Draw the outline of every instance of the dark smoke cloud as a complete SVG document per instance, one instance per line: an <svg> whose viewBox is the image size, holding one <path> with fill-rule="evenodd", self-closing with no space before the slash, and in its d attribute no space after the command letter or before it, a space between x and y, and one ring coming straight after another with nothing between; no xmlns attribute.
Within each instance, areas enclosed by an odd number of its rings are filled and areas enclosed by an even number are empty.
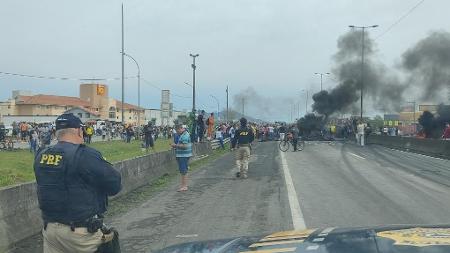
<svg viewBox="0 0 450 253"><path fill-rule="evenodd" d="M360 100L361 82L361 73L362 67L361 63L362 41L362 31L350 31L338 39L338 51L333 58L335 65L333 71L334 75L338 77L339 84L334 88L329 91L322 91L313 95L313 110L321 114L328 116L336 112L354 112L356 102ZM395 109L399 108L403 92L405 88L394 75L390 74L386 67L373 59L375 52L374 43L366 31L364 42L364 50L363 89L365 101L369 99L371 103L378 104L380 109Z"/></svg>
<svg viewBox="0 0 450 253"><path fill-rule="evenodd" d="M445 89L449 90L450 84L450 33L446 32L433 32L426 38L420 41L413 47L407 50L402 56L402 67L409 73L409 77L408 81L410 84L421 88L421 98L424 100L436 100L441 98L440 94L445 93Z"/></svg>
<svg viewBox="0 0 450 253"><path fill-rule="evenodd" d="M399 72L395 72L374 59L375 50L373 41L366 32L365 36L365 54L363 82L364 102L366 106L375 106L378 110L399 111L404 101L404 94L408 91L420 92L415 94L409 94L424 101L437 103L442 102L450 88L450 32L433 32L402 54L400 68L405 76L405 80L400 80L398 76ZM335 65L333 72L339 79L339 84L329 91L323 91L313 95L313 108L316 112L327 116L337 112L353 112L356 104L360 97L361 77L361 65L362 35L361 31L350 31L338 39L338 51L333 58Z"/></svg>
<svg viewBox="0 0 450 253"><path fill-rule="evenodd" d="M450 123L450 106L446 105L440 104L437 110L436 115L428 111L426 111L419 117L418 122L422 126L423 130L422 130L426 138L439 138L442 136L446 123Z"/></svg>

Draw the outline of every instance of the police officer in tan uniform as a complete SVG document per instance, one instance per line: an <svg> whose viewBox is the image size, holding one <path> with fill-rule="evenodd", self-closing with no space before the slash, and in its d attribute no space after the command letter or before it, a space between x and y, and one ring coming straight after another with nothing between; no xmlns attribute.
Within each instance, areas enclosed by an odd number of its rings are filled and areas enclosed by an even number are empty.
<svg viewBox="0 0 450 253"><path fill-rule="evenodd" d="M102 156L98 151L83 144L83 126L79 118L71 114L63 114L56 119L56 135L58 143L39 151L35 159L34 165L39 205L44 223L43 236L43 243L44 253L73 253L96 252L100 246L104 246L107 238L112 238L105 230L102 217L107 207L108 196L116 195L121 189L121 175Z"/></svg>
<svg viewBox="0 0 450 253"><path fill-rule="evenodd" d="M254 134L252 128L247 125L247 120L244 118L240 118L240 128L235 132L234 143L236 143L237 150L236 151L236 163L238 167L239 171L236 175L241 178L246 179L247 178L248 166L250 155L250 146L254 139Z"/></svg>

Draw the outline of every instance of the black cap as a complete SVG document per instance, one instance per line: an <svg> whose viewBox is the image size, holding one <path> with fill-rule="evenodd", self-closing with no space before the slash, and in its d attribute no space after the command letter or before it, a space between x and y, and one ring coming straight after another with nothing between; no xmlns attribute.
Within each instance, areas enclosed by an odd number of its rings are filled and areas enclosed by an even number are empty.
<svg viewBox="0 0 450 253"><path fill-rule="evenodd" d="M84 126L79 118L74 115L71 113L66 113L68 114L63 114L57 117L57 118L55 121L56 126L56 130L71 128L79 128Z"/></svg>

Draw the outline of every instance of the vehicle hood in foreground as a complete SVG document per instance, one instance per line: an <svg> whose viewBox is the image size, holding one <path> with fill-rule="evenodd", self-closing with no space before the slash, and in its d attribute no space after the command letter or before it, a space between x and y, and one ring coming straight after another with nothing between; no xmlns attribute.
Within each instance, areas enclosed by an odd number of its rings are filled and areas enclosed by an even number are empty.
<svg viewBox="0 0 450 253"><path fill-rule="evenodd" d="M450 225L424 226L409 226L397 226L366 228L339 228L311 229L300 231L288 231L271 234L266 236L252 237L241 237L223 240L186 243L169 247L160 251L162 253L205 252L215 252L219 253L226 252L265 253L285 252L308 253L414 253L418 252L423 253L437 253L450 252Z"/></svg>

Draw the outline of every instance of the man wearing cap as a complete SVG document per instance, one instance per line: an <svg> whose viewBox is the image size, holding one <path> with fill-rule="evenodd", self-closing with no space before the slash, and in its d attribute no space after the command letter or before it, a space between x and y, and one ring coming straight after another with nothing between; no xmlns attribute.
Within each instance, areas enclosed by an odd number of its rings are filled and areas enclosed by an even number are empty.
<svg viewBox="0 0 450 253"><path fill-rule="evenodd" d="M235 133L234 141L237 145L236 158L236 163L238 167L239 171L236 176L241 178L246 179L248 170L248 164L250 156L250 146L254 139L254 135L253 131L251 127L247 126L247 122L246 118L240 118L240 127Z"/></svg>
<svg viewBox="0 0 450 253"><path fill-rule="evenodd" d="M177 164L178 162L179 171L181 175L181 184L178 190L180 192L184 192L188 190L187 182L187 178L188 166L189 158L192 157L192 146L191 139L189 133L186 129L186 126L182 125L178 125L176 128L178 134L177 141L171 145L175 149Z"/></svg>
<svg viewBox="0 0 450 253"><path fill-rule="evenodd" d="M43 236L43 243L44 253L63 252L95 252L101 244L105 242L105 236L101 229L103 225L102 215L106 210L108 197L117 194L121 189L121 176L102 156L97 150L83 145L83 126L79 118L70 113L59 116L56 120L56 135L58 143L39 151L34 162L34 168L36 179L39 205L44 223Z"/></svg>

